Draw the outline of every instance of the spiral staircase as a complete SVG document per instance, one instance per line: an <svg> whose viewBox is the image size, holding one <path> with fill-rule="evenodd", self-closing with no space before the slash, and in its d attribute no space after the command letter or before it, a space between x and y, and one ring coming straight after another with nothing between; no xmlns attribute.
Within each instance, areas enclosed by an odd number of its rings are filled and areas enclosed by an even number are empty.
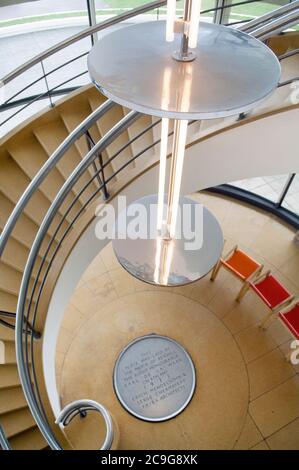
<svg viewBox="0 0 299 470"><path fill-rule="evenodd" d="M21 449L72 448L63 432L56 424L44 378L42 352L44 332L51 297L64 265L80 237L93 220L96 208L105 204L157 167L159 156L160 123L158 119L132 112L107 100L92 85L79 89L57 103L53 108L45 110L7 134L0 142L0 256L0 422L2 429L0 442L3 448ZM295 33L276 35L299 21L299 1L289 5L244 25L243 29L267 42L282 59L283 77L281 86L270 99L244 119L233 118L189 123L190 169L194 154L204 145L212 144L215 139L229 136L271 119L298 117L298 104L288 103L289 87L299 74L298 51L299 36ZM153 2L147 9L162 5L166 2ZM131 17L145 10L141 8L129 13ZM198 180L197 190L208 186ZM86 36L94 33L94 27L86 31ZM293 165L287 159L284 165ZM293 167L288 171L299 171ZM12 74L9 81L17 76Z"/></svg>

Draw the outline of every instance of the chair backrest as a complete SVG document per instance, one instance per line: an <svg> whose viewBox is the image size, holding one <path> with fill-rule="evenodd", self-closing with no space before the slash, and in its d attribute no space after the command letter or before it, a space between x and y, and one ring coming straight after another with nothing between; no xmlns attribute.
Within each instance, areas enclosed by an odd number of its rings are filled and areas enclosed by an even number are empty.
<svg viewBox="0 0 299 470"><path fill-rule="evenodd" d="M273 307L279 304L291 296L291 294L280 282L273 274L269 273L264 279L255 281L253 285L255 290L270 307Z"/></svg>
<svg viewBox="0 0 299 470"><path fill-rule="evenodd" d="M299 302L292 306L292 308L284 313L283 312L279 312L279 316L284 323L295 337L299 340Z"/></svg>
<svg viewBox="0 0 299 470"><path fill-rule="evenodd" d="M238 275L244 279L246 279L260 267L261 265L256 261L240 249L236 249L229 258L224 261L224 264L231 269Z"/></svg>

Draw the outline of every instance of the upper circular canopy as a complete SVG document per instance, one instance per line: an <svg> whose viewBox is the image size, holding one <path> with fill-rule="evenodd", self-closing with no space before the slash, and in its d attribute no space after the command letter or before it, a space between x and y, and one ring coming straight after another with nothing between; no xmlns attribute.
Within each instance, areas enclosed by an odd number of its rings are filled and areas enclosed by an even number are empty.
<svg viewBox="0 0 299 470"><path fill-rule="evenodd" d="M146 114L177 119L206 119L227 116L247 111L264 99L276 88L280 77L280 64L273 52L260 41L240 31L220 25L200 22L197 48L192 50L197 55L193 62L179 62L173 59L171 54L180 48L180 35L175 35L175 42L165 42L165 21L152 21L124 27L105 36L95 44L88 56L88 68L92 80L102 93L119 104Z"/></svg>

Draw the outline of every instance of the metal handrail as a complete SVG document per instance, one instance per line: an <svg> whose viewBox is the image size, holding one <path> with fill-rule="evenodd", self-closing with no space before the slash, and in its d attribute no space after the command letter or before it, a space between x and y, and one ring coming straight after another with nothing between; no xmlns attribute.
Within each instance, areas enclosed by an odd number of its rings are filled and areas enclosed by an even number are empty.
<svg viewBox="0 0 299 470"><path fill-rule="evenodd" d="M11 103L10 102L11 99L17 96L22 92L43 79L45 78L42 76L36 80L32 82L14 95L10 98L2 105L1 104L1 109L5 110L20 106L24 104L25 106L1 123L2 126L13 117L22 111L28 106L27 103L31 104L39 100L46 99L50 95L51 97L56 96L67 94L77 90L81 86L79 85L75 86L58 90L59 87L68 82L70 82L77 77L72 77L66 81L49 90L50 91L44 93L30 96L16 100ZM299 49L295 49L278 56L278 60L283 60L299 53ZM72 62L69 61L45 74L47 76L61 68L68 63ZM242 23L243 25L245 21L240 21L238 22L230 23L226 26L230 26ZM88 53L85 53L71 60L74 61ZM248 22L252 20L245 20Z"/></svg>
<svg viewBox="0 0 299 470"><path fill-rule="evenodd" d="M0 110L4 110L3 111L17 107L32 101L32 103L36 102L40 100L46 99L48 96L43 94L34 94L36 95L32 95L24 97L7 104L5 103L0 106ZM64 95L71 93L81 87L83 85L76 85L78 86L69 87L61 89L62 90L54 89L50 90L50 95L51 97ZM8 120L13 118L16 115L14 114L10 116ZM73 78L68 81L71 81L75 78ZM2 125L4 123L1 123L1 127Z"/></svg>
<svg viewBox="0 0 299 470"><path fill-rule="evenodd" d="M299 4L296 9L275 19L267 24L263 24L255 29L251 30L249 34L263 41L271 37L274 33L276 34L282 32L286 27L290 27L297 24L299 19Z"/></svg>
<svg viewBox="0 0 299 470"><path fill-rule="evenodd" d="M129 159L117 170L113 174L107 178L103 178L100 185L82 206L65 231L63 235L57 244L48 262L47 267L43 274L43 278L39 285L39 278L50 250L55 239L66 218L76 203L84 192L99 175L99 174L103 175L104 168L110 164L113 160L136 140L141 137L155 126L160 123L160 119L139 133L138 135L131 139L123 146L101 166L83 187L69 205L51 237L41 259L32 287L27 307L27 310L30 311L37 286L39 286L36 302L33 315L33 324L35 321L38 304L49 271L56 255L62 243L72 228L77 219L95 197L102 191L104 191L108 183L133 162L147 151L152 148L160 142L160 139L154 142ZM97 157L97 149L92 148L90 150L94 149L95 154L94 159ZM197 121L190 121L188 125L192 124ZM173 131L169 133L169 137L173 135ZM140 115L138 112L138 118Z"/></svg>
<svg viewBox="0 0 299 470"><path fill-rule="evenodd" d="M70 64L79 59L87 55L88 55L89 51L87 51L74 58L71 59L56 67L48 72L46 72L41 76L23 88L13 95L7 100L6 100L5 104L7 104L14 98L20 94L24 91L25 91L33 85L34 85L40 81L44 80L47 76L48 77L65 66Z"/></svg>
<svg viewBox="0 0 299 470"><path fill-rule="evenodd" d="M245 32L249 33L255 29L256 27L261 25L269 20L272 20L286 13L290 12L299 8L299 0L295 0L288 4L274 10L250 21L242 27L240 29Z"/></svg>
<svg viewBox="0 0 299 470"><path fill-rule="evenodd" d="M11 450L11 446L10 446L8 441L6 437L3 429L1 425L0 426L0 448L3 450Z"/></svg>
<svg viewBox="0 0 299 470"><path fill-rule="evenodd" d="M41 416L37 401L31 389L32 385L28 370L25 365L22 333L24 321L24 315L26 303L26 293L29 287L28 276L30 281L31 275L31 271L34 265L36 257L44 238L44 231L47 231L49 226L56 215L56 211L65 199L73 185L78 181L80 177L88 168L96 156L97 152L101 152L118 136L134 122L141 115L133 111L128 114L105 135L86 156L75 169L60 190L51 205L42 223L33 243L25 268L19 296L17 309L16 330L15 343L16 341L16 353L19 376L30 410L40 430L51 447L56 450L62 449L59 443L50 429L44 417Z"/></svg>
<svg viewBox="0 0 299 470"><path fill-rule="evenodd" d="M33 98L31 101L27 101L25 105L20 109L3 121L1 122L1 126L8 122L11 118L15 116L21 112L29 106L39 100L45 98L50 98L50 102L52 107L51 95L52 96L53 91L57 90L60 87L88 73L87 69L86 71L81 72L50 89L48 87L45 92L41 93Z"/></svg>
<svg viewBox="0 0 299 470"><path fill-rule="evenodd" d="M160 7L166 4L168 0L157 0L120 14L112 18L110 18L96 25L89 27L70 37L58 43L32 58L2 78L1 80L5 85L18 76L27 70L55 53L76 42L102 30L138 15L142 14Z"/></svg>
<svg viewBox="0 0 299 470"><path fill-rule="evenodd" d="M0 324L1 324L6 327L10 329L15 329L14 324L11 323L7 321L2 319L1 317L10 318L12 318L14 321L16 317L16 314L14 313L0 310Z"/></svg>
<svg viewBox="0 0 299 470"><path fill-rule="evenodd" d="M61 411L56 419L56 423L64 428L71 422L74 417L82 412L93 411L100 413L104 420L106 429L106 433L105 438L100 450L107 450L111 449L114 437L113 422L110 414L106 408L102 405L95 401L91 400L83 399L85 400L77 400L65 406Z"/></svg>
<svg viewBox="0 0 299 470"><path fill-rule="evenodd" d="M34 57L2 78L2 82L6 84L36 64L41 63L43 69L43 60L49 57L55 53L88 36L92 36L96 32L135 16L160 7L164 5L166 1L157 1L142 6L111 18L102 22L97 25L90 27L68 38ZM47 81L47 77L59 69L87 54L86 52L51 70L32 82L28 85L20 90L12 96L2 105L2 109L8 109L21 104L25 102L26 104L16 112L6 118L1 124L1 126L5 124L32 104L41 99L49 98L52 105L51 98L55 90L74 79L84 75L86 71L61 83L50 90ZM263 27L266 20L270 19L274 20L287 12L291 12L297 9L299 0L295 0L287 5L271 12L259 18L252 20L240 21L232 23L227 26L237 25L241 23L239 29L255 35L253 28L259 26ZM43 93L33 96L31 100L29 98L11 102L11 100L33 85L42 80L46 80L46 84L47 90ZM229 8L259 1L260 0L246 0L235 3L223 5L214 8L203 10L201 14L215 12ZM286 23L280 23L280 28L274 31L280 31L284 29ZM265 39L274 32L271 29L271 33L260 39ZM295 19L293 24L298 23Z"/></svg>
<svg viewBox="0 0 299 470"><path fill-rule="evenodd" d="M16 313L4 311L0 310L0 324L1 324L11 329L15 330L15 328L14 324L11 323L2 319L1 317L13 319L15 322L16 318ZM25 331L25 328L27 328L28 332L32 333L32 334L35 339L39 339L41 336L39 332L35 331L29 321L26 321L26 327L24 327L23 331Z"/></svg>
<svg viewBox="0 0 299 470"><path fill-rule="evenodd" d="M294 55L297 55L299 52L299 48L297 48L280 55L279 57L278 55L278 58L280 61L290 57Z"/></svg>
<svg viewBox="0 0 299 470"><path fill-rule="evenodd" d="M0 258L3 252L10 235L11 234L18 219L28 202L31 198L35 191L41 184L47 176L77 139L78 139L89 129L91 125L106 113L110 109L116 105L111 100L107 100L97 109L92 113L80 124L76 127L60 145L54 153L48 159L43 166L34 177L22 195L11 214L0 236Z"/></svg>

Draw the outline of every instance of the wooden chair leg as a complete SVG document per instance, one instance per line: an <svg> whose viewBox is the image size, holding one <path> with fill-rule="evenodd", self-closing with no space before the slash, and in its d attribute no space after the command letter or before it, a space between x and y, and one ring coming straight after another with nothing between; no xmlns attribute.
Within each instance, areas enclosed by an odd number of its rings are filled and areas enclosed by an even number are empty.
<svg viewBox="0 0 299 470"><path fill-rule="evenodd" d="M219 260L215 266L213 270L211 275L210 280L213 281L215 280L221 267L221 261Z"/></svg>
<svg viewBox="0 0 299 470"><path fill-rule="evenodd" d="M236 299L236 301L240 302L241 300L245 295L249 289L250 286L248 282L245 282L242 287Z"/></svg>
<svg viewBox="0 0 299 470"><path fill-rule="evenodd" d="M263 330L264 331L268 330L267 329L267 327L265 326L270 319L274 314L272 310L271 310L261 323L260 322L259 328Z"/></svg>

